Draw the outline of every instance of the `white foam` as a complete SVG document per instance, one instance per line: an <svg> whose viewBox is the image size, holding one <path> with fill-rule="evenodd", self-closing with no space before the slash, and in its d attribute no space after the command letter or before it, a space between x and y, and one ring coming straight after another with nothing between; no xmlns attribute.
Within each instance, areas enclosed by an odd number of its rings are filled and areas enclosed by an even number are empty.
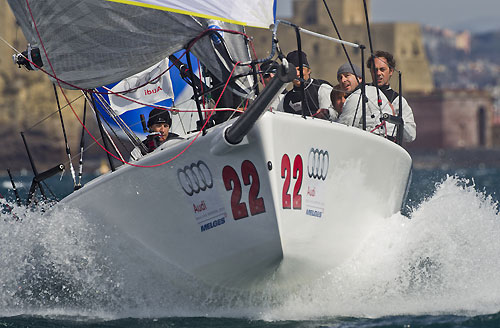
<svg viewBox="0 0 500 328"><path fill-rule="evenodd" d="M471 182L454 177L449 177L437 186L434 194L412 210L410 218L397 214L387 218L377 218L372 233L350 261L338 269L330 271L314 283L284 290L275 290L271 280L268 289L251 293L238 293L211 288L190 279L168 264L158 264L158 270L145 269L155 260L133 253L126 246L113 242L121 238L89 225L82 214L67 208L45 213L14 209L23 222L14 221L11 214L2 214L0 224L0 282L0 316L22 313L81 315L104 317L224 316L231 317L247 317L271 320L309 319L338 316L375 317L404 314L481 314L498 312L500 305L500 221L497 204L485 194L477 191Z"/></svg>

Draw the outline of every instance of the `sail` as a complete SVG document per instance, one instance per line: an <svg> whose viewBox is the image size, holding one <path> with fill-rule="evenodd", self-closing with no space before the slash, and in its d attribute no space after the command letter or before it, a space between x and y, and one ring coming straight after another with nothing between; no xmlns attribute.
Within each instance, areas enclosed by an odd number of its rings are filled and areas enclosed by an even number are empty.
<svg viewBox="0 0 500 328"><path fill-rule="evenodd" d="M97 89L104 101L110 105L116 115L141 139L147 137L147 132L143 131L140 117L141 113L147 122L149 113L154 105L168 108L175 107L176 111L171 111L172 124L171 129L180 135L184 135L196 129L196 121L198 117L196 110L196 103L192 100L193 92L192 88L182 77L177 67L173 66L157 80L153 78L158 75L158 70L162 71L171 66L171 62L166 58L158 63L135 75L118 82ZM96 101L97 108L108 124L119 133L120 127L106 111L101 101ZM199 63L197 57L191 56L192 63L195 68L194 75L198 77L200 73L197 69ZM183 52L176 52L175 56L180 57ZM179 62L186 64L185 58L181 58ZM128 138L123 134L117 134L123 138ZM123 92L131 89L136 89L129 92ZM120 92L121 96L114 94ZM113 93L108 94L110 89ZM150 83L143 83L150 80Z"/></svg>
<svg viewBox="0 0 500 328"><path fill-rule="evenodd" d="M200 14L195 15L200 10L182 9L184 5L175 8L167 4L158 11L159 1L141 5L136 1L70 0L60 1L52 0L24 1L8 0L10 6L28 41L32 45L40 48L44 68L50 73L55 72L57 78L66 82L62 87L69 88L92 88L116 82L142 71L180 49L209 27L211 20ZM200 5L225 9L215 13L209 13L206 17L220 18L228 22L246 23L250 25L258 25L250 20L246 21L241 17L233 17L231 13L236 12L245 17L251 17L246 10L247 5L258 8L250 12L262 11L267 13L261 17L267 21L261 24L272 23L274 0L257 0L235 1L217 0L203 1L175 1L181 4L185 2L195 6ZM201 51L196 55L211 69L210 63L202 58L205 54ZM213 50L207 56L214 57ZM184 15L189 12L194 15Z"/></svg>
<svg viewBox="0 0 500 328"><path fill-rule="evenodd" d="M223 0L196 0L186 1L164 0L138 0L134 1L124 0L107 0L115 2L123 3L169 11L206 18L224 21L235 24L267 28L274 23L274 1L265 0L247 1Z"/></svg>
<svg viewBox="0 0 500 328"><path fill-rule="evenodd" d="M110 89L112 92L109 96L109 102L112 108L115 110L116 114L120 115L127 111L142 107L141 103L152 104L168 99L174 99L174 93L170 73L160 74L168 70L169 63L168 59L165 59L143 71L119 82Z"/></svg>

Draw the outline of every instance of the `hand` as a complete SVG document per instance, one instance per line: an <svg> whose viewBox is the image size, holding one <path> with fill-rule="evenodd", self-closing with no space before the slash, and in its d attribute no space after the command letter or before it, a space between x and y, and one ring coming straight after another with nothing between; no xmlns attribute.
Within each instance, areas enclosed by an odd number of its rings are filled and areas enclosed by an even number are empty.
<svg viewBox="0 0 500 328"><path fill-rule="evenodd" d="M314 114L314 118L315 117L322 119L329 119L330 116L329 113L328 109L321 108L317 110L318 111Z"/></svg>

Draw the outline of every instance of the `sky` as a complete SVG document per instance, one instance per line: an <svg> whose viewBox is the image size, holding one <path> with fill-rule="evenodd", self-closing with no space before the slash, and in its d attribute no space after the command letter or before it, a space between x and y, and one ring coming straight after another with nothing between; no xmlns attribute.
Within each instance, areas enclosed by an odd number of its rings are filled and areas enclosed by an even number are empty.
<svg viewBox="0 0 500 328"><path fill-rule="evenodd" d="M416 22L423 24L460 30L468 29L472 32L481 32L500 29L500 0L371 0L372 22L391 22L395 21Z"/></svg>
<svg viewBox="0 0 500 328"><path fill-rule="evenodd" d="M500 30L500 0L371 0L372 22L415 22L427 25L458 30L468 30L474 33L496 30ZM278 0L278 13L289 19L292 12L292 0ZM362 0L348 0L351 1L364 1Z"/></svg>

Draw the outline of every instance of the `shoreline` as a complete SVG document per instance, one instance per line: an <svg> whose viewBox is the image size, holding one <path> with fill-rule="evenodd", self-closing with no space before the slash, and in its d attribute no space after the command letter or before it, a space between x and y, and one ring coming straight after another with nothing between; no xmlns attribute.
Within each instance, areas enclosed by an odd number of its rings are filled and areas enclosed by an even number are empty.
<svg viewBox="0 0 500 328"><path fill-rule="evenodd" d="M452 169L475 168L500 168L500 149L473 148L475 149L449 149L427 150L408 150L413 160L413 169L441 169L445 170Z"/></svg>

